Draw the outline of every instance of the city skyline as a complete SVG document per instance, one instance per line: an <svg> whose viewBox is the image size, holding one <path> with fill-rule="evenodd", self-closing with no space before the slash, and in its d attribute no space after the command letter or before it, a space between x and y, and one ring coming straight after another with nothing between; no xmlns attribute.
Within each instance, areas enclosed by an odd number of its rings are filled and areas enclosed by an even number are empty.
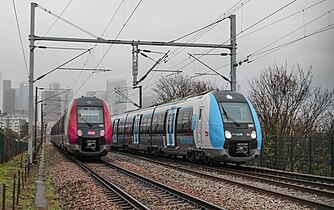
<svg viewBox="0 0 334 210"><path fill-rule="evenodd" d="M35 87L38 89L37 94L37 100L45 105L43 110L45 114L50 114L45 119L45 121L54 121L58 117L63 114L73 97L73 90L64 88L62 88L60 83L56 82L52 82L46 87ZM12 80L4 79L3 81L0 73L0 97L2 102L0 107L1 113L12 114L22 114L26 116L28 115L28 99L29 101L28 83L24 82L20 83L19 87L12 86ZM127 111L127 105L128 101L115 92L115 88L121 90L124 96L128 97L127 91L121 89L126 85L126 79L118 79L114 80L106 80L105 90L92 90L88 91L83 95L88 96L94 96L105 100L109 107L111 114L118 114ZM37 107L38 119L40 119L40 102ZM3 105L6 101L10 110L5 110ZM9 99L5 99L4 92L11 96ZM152 98L144 104L147 106L152 102ZM34 91L34 99L35 97L36 91ZM15 107L11 105L15 103ZM35 105L35 98L34 100L34 107Z"/></svg>

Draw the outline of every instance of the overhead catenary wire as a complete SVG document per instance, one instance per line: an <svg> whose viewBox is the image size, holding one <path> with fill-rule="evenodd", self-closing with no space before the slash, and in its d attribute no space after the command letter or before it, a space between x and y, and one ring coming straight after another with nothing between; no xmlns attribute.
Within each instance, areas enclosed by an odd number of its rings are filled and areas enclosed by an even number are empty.
<svg viewBox="0 0 334 210"><path fill-rule="evenodd" d="M240 1L227 11L228 13L229 11L232 15L233 11L234 11L238 10L242 5L242 4L238 4L241 2L246 2L244 3L243 4L244 5L246 3L250 1L251 0L240 0ZM77 93L82 87L94 73L95 72L92 72L87 79L87 80L85 80L76 92ZM107 51L104 55L100 61L97 66L98 67L101 62L110 49L112 45L110 45ZM120 32L121 32L128 21L131 17L134 12L132 12L132 13L128 19L123 26ZM134 11L135 11L141 2L141 0L137 5ZM225 15L226 17L226 13L224 13L220 18ZM217 24L213 24L213 26L210 26L212 27ZM203 35L199 35L202 36L206 33L201 34ZM207 29L208 31L212 29ZM205 27L208 28L209 28L209 27ZM119 33L117 36L118 37ZM195 41L194 39L193 41Z"/></svg>
<svg viewBox="0 0 334 210"><path fill-rule="evenodd" d="M262 22L272 16L286 8L296 2L298 0L294 0L290 2L277 10L276 10L270 14L265 17L261 19L255 23L251 25L244 30L245 31L246 31ZM242 33L243 31L239 32Z"/></svg>
<svg viewBox="0 0 334 210"><path fill-rule="evenodd" d="M227 19L225 18L231 15L231 14L239 9L250 1L251 0L240 0L229 9L224 13L217 18L216 18L214 22L211 23L206 26L202 27L200 31L200 29L193 31L195 32L188 33L188 34L178 38L171 41L169 42L173 42L178 41L188 36L195 34L192 38L188 39L187 43L188 42L191 43L195 41L204 35L219 23L222 22L218 20L222 20ZM173 59L173 58L185 49L186 48L181 47L175 50L174 50L170 53L169 60ZM172 69L175 68L183 63L187 61L188 60L185 60L180 63L176 64L175 63L173 67L171 67ZM177 69L179 70L183 69L185 66L184 67ZM152 76L150 82L153 78L153 76ZM158 76L161 75L163 74L159 74ZM192 62L188 63L191 64ZM142 89L145 90L146 88ZM224 44L223 42L222 46Z"/></svg>
<svg viewBox="0 0 334 210"><path fill-rule="evenodd" d="M334 25L332 23L330 26L326 26L319 30L307 35L305 35L302 37L289 42L283 44L270 49L257 54L257 55L264 54L249 61L250 62L252 62L259 59L264 57L268 55L284 48L294 43L305 39L323 32L325 32L329 30L334 29Z"/></svg>
<svg viewBox="0 0 334 210"><path fill-rule="evenodd" d="M122 5L124 1L124 0L119 4L119 5L117 9L109 21L107 25L101 35L101 37L103 37L105 33L111 24L118 12ZM79 78L81 75L83 71L81 71L74 82L72 86L72 90L76 84L79 80ZM91 51L90 54L87 58L82 68L85 68L89 60L89 57L91 57ZM93 48L93 51L97 46L97 44L95 44Z"/></svg>
<svg viewBox="0 0 334 210"><path fill-rule="evenodd" d="M264 49L266 48L288 36L295 32L296 32L297 29L287 34L262 48L252 53L248 54L246 58L241 59L236 62L240 65L241 65L241 63L247 62L249 63L264 57L268 55L284 48L294 43L298 42L315 35L325 32L334 28L333 24L330 25L327 25L320 29L307 35L302 34L304 35L301 37L287 42L269 49ZM303 26L298 27L298 30L303 29L305 25L312 23L327 14L334 10L334 9L332 9L327 12L302 25ZM216 70L225 67L229 66L229 64L225 64L225 65L217 67ZM257 57L252 59L251 60L252 57ZM258 57L255 56L260 56Z"/></svg>
<svg viewBox="0 0 334 210"><path fill-rule="evenodd" d="M89 49L83 52L69 60L53 69L46 73L42 75L33 81L35 82L43 78L49 74L53 72L63 66L69 63L78 58L84 54L90 51L92 48Z"/></svg>
<svg viewBox="0 0 334 210"><path fill-rule="evenodd" d="M59 15L58 15L47 9L38 4L38 8L39 8L49 14L68 24L77 29L83 32L92 37L97 39L101 39L100 37L92 33L77 25L63 18Z"/></svg>
<svg viewBox="0 0 334 210"><path fill-rule="evenodd" d="M228 15L225 14L231 14L242 6L237 6L239 5L243 5L244 3L244 1L248 2L251 0L241 0L238 2L228 10L222 15L219 17L213 22L209 24L194 31L180 37L169 42L175 42L180 40L191 35L195 34L219 23L226 19Z"/></svg>
<svg viewBox="0 0 334 210"><path fill-rule="evenodd" d="M292 1L280 8L276 10L260 20L248 27L244 30L242 31L244 32L248 30L253 27L254 27L265 20L282 10L287 8L289 6L297 0L294 0ZM181 70L186 67L190 65L193 61L191 60L189 61L188 59L189 62L186 64L180 67L179 70ZM204 51L203 54L206 54L211 52L215 49L209 49L211 50ZM225 41L221 44L225 44L231 40L229 39ZM239 8L244 5L240 5L240 6L236 8L240 9ZM183 63L187 61L186 58L183 62ZM240 33L235 36L242 34ZM201 55L200 59L202 57ZM231 65L233 65L232 63Z"/></svg>
<svg viewBox="0 0 334 210"><path fill-rule="evenodd" d="M277 46L271 49L260 52L257 54L261 54L267 52L268 54L271 53L269 50L273 51L274 49L276 51L281 49L296 42L300 41L311 36L333 29L333 28L330 23L330 16L329 19L329 23L328 25L332 27L330 27L324 28L318 31L308 35L305 35L302 37L292 41L290 41L279 46ZM287 16L288 17L283 18L257 30L249 33L249 34L244 35L241 37L244 37L252 33L254 33L261 30L262 29L271 25L273 25L281 21L289 18L299 13L315 6L325 1L320 1L316 3L299 11ZM241 59L236 62L238 63L247 62L251 62L248 57ZM243 34L246 30L247 29L248 30L256 26L255 25L254 23L252 27L248 27L244 30L243 30ZM231 64L229 64L222 66L224 67L229 65ZM331 9L328 13L330 14L332 10ZM219 67L215 69L223 68L221 67ZM305 23L302 27L303 29L304 27ZM242 33L237 34L239 35L242 34ZM281 10L282 10L282 8L278 9ZM269 15L272 16L272 13ZM179 70L181 69L183 68L179 68ZM285 4L284 9L286 6ZM263 22L263 18L262 21L260 22ZM289 5L291 3L290 1ZM277 12L272 12L275 13ZM255 58L258 59L260 58Z"/></svg>
<svg viewBox="0 0 334 210"><path fill-rule="evenodd" d="M255 55L257 54L268 47L272 45L285 38L299 30L304 29L304 27L316 21L317 20L318 20L329 13L334 10L334 8L330 10L325 13L324 13L308 22L303 24L303 25L299 27L285 35L278 39L272 42L258 50L253 53L251 53L251 55ZM304 35L305 37L305 34Z"/></svg>
<svg viewBox="0 0 334 210"><path fill-rule="evenodd" d="M143 0L140 0L132 12L129 16L125 23L124 23L122 27L116 36L115 40L116 39L120 36L121 33L124 29L126 25L127 25L131 18L134 14L138 8L142 1ZM109 52L111 48L114 45L110 45L109 47L102 57L99 62L96 66L95 68L98 68L99 66L102 62L106 56ZM89 76L82 84L77 90L74 94L76 94L86 83L92 76L94 74L94 70Z"/></svg>
<svg viewBox="0 0 334 210"><path fill-rule="evenodd" d="M265 17L256 22L250 26L248 27L240 33L236 35L238 36L248 30L254 27L270 17L285 9L296 1L297 0L293 0L295 1L292 1L280 8L271 13ZM184 65L178 68L178 70L182 70L183 69L187 66L191 64L194 61L189 61L191 62L188 62ZM189 59L187 59L173 66L172 68L174 68L183 63L187 61ZM214 49L212 49L202 53L204 54L209 53ZM239 61L237 61L237 63L246 61L248 59L243 59ZM240 3L239 8L243 6L243 4L241 4ZM181 37L177 39L174 40L178 40L185 37ZM210 27L203 27L203 29L206 28L206 29ZM228 40L223 43L224 44L230 40ZM169 58L171 59L174 57L172 56ZM318 3L316 3L318 4L322 2L324 1L322 1ZM316 5L316 4L314 5L310 6L312 7ZM195 34L193 33L189 33L189 35L191 34ZM172 54L176 51L174 51L170 54ZM240 0L237 4L241 2ZM217 24L213 24L214 26ZM196 36L198 36L197 34ZM217 69L219 69L218 67ZM196 31L197 33L197 30Z"/></svg>
<svg viewBox="0 0 334 210"><path fill-rule="evenodd" d="M50 31L57 22L59 19L67 9L72 2L74 0L70 0L60 14L61 15L58 15L56 19L49 28L44 34L43 37L45 37ZM40 42L40 41L36 44L38 45Z"/></svg>
<svg viewBox="0 0 334 210"><path fill-rule="evenodd" d="M253 27L254 27L268 18L272 16L280 11L281 11L289 6L297 0L293 0L295 1L292 1L280 8L276 10L260 20L248 27L242 32L239 33L235 36L239 36L239 35ZM188 62L184 65L176 69L181 70L190 65L190 64L194 61L186 59L182 61L181 64L186 62L188 60ZM236 63L240 63L247 62L249 61L247 56L247 58L242 59L236 62ZM211 52L215 49L211 49L203 52L204 55L200 56L200 58L206 54ZM322 3L324 1L321 1L315 4L310 6L311 7L315 6L318 4ZM229 65L236 65L234 64L229 64L222 66L225 67ZM229 40L229 39L222 43L225 44L229 41ZM215 68L216 70L223 67L217 67L219 68ZM181 63L177 64L178 65Z"/></svg>
<svg viewBox="0 0 334 210"><path fill-rule="evenodd" d="M280 19L266 25L260 28L250 32L246 34L241 35L241 33L237 34L238 39L240 39L247 36L259 31L275 24L292 17L300 13L310 9L316 6L325 1L327 0L322 0L314 4L304 8L298 11L284 17ZM244 30L243 33L245 32Z"/></svg>
<svg viewBox="0 0 334 210"><path fill-rule="evenodd" d="M311 33L307 35L302 34L304 35L302 37L295 39L269 49L264 50L264 48L262 48L254 53L249 54L246 58L241 59L236 62L239 66L240 65L245 62L250 63L254 61L258 60L266 56L284 48L294 43L298 42L315 35L325 32L329 30L334 29L334 25L333 24L329 24L318 30ZM330 14L334 9L332 9L327 12L315 18L307 23L304 24L298 28L298 30L302 29L307 25L314 22L315 21L327 14ZM288 35L291 35L292 33L296 31L297 30L295 30L284 36L273 42L274 43L275 43ZM221 68L229 66L231 64L225 64L225 65L215 68L215 70L221 69ZM251 58L251 57L256 57L252 59ZM268 47L269 45L265 46Z"/></svg>
<svg viewBox="0 0 334 210"><path fill-rule="evenodd" d="M23 44L22 38L21 31L18 19L17 11L16 9L15 2L16 1L12 0L13 7L15 15L16 25L18 30L20 42L21 48L22 53L24 62L27 75L27 76L29 75L28 70L27 60L26 58L24 49Z"/></svg>

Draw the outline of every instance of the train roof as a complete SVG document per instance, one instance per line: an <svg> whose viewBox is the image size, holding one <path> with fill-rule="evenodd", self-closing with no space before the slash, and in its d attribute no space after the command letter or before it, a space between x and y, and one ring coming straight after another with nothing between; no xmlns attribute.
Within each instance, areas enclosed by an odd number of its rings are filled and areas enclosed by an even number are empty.
<svg viewBox="0 0 334 210"><path fill-rule="evenodd" d="M246 102L245 96L243 94L235 92L229 90L225 90L223 91L212 91L212 93L216 99L217 101L222 102Z"/></svg>
<svg viewBox="0 0 334 210"><path fill-rule="evenodd" d="M119 114L134 113L139 111L141 112L145 112L146 110L150 110L155 107L158 109L160 107L167 106L171 104L182 103L182 102L191 101L199 99L205 95L211 92L216 99L216 100L222 102L224 101L229 102L246 102L246 100L243 94L235 92L228 90L219 90L217 91L206 91L202 93L194 95L189 96L184 98L177 99L169 102L151 105L152 106L142 108L140 109L131 110L121 113L112 115L112 116L121 115Z"/></svg>
<svg viewBox="0 0 334 210"><path fill-rule="evenodd" d="M76 101L76 105L79 106L103 106L103 100L95 97L82 97L74 99Z"/></svg>

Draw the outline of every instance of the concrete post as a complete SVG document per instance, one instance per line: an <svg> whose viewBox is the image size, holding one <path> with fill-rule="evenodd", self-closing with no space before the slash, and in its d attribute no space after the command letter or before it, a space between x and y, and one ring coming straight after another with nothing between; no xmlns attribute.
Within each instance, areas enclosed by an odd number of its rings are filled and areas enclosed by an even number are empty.
<svg viewBox="0 0 334 210"><path fill-rule="evenodd" d="M38 6L37 3L32 2L31 5L31 10L30 29L30 33L29 37L30 41L29 48L30 46L30 54L29 75L29 126L28 133L29 131L28 146L29 161L31 165L32 164L33 158L32 152L33 126L34 117L33 98L33 93L34 73L34 47L35 49L34 42L35 40L33 39L35 30L35 8Z"/></svg>

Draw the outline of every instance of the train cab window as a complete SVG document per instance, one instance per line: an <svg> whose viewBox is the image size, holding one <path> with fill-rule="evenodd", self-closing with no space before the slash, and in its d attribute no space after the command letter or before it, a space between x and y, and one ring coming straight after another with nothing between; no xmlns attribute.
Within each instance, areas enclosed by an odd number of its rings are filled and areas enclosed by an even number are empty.
<svg viewBox="0 0 334 210"><path fill-rule="evenodd" d="M78 107L78 123L85 124L89 124L87 125L94 124L102 124L104 123L103 112L103 107Z"/></svg>
<svg viewBox="0 0 334 210"><path fill-rule="evenodd" d="M236 123L234 122L241 123L253 123L253 120L250 109L247 103L240 103L234 102L236 103L225 102L227 103L220 103L220 106L221 112L223 116L223 121L226 123Z"/></svg>

